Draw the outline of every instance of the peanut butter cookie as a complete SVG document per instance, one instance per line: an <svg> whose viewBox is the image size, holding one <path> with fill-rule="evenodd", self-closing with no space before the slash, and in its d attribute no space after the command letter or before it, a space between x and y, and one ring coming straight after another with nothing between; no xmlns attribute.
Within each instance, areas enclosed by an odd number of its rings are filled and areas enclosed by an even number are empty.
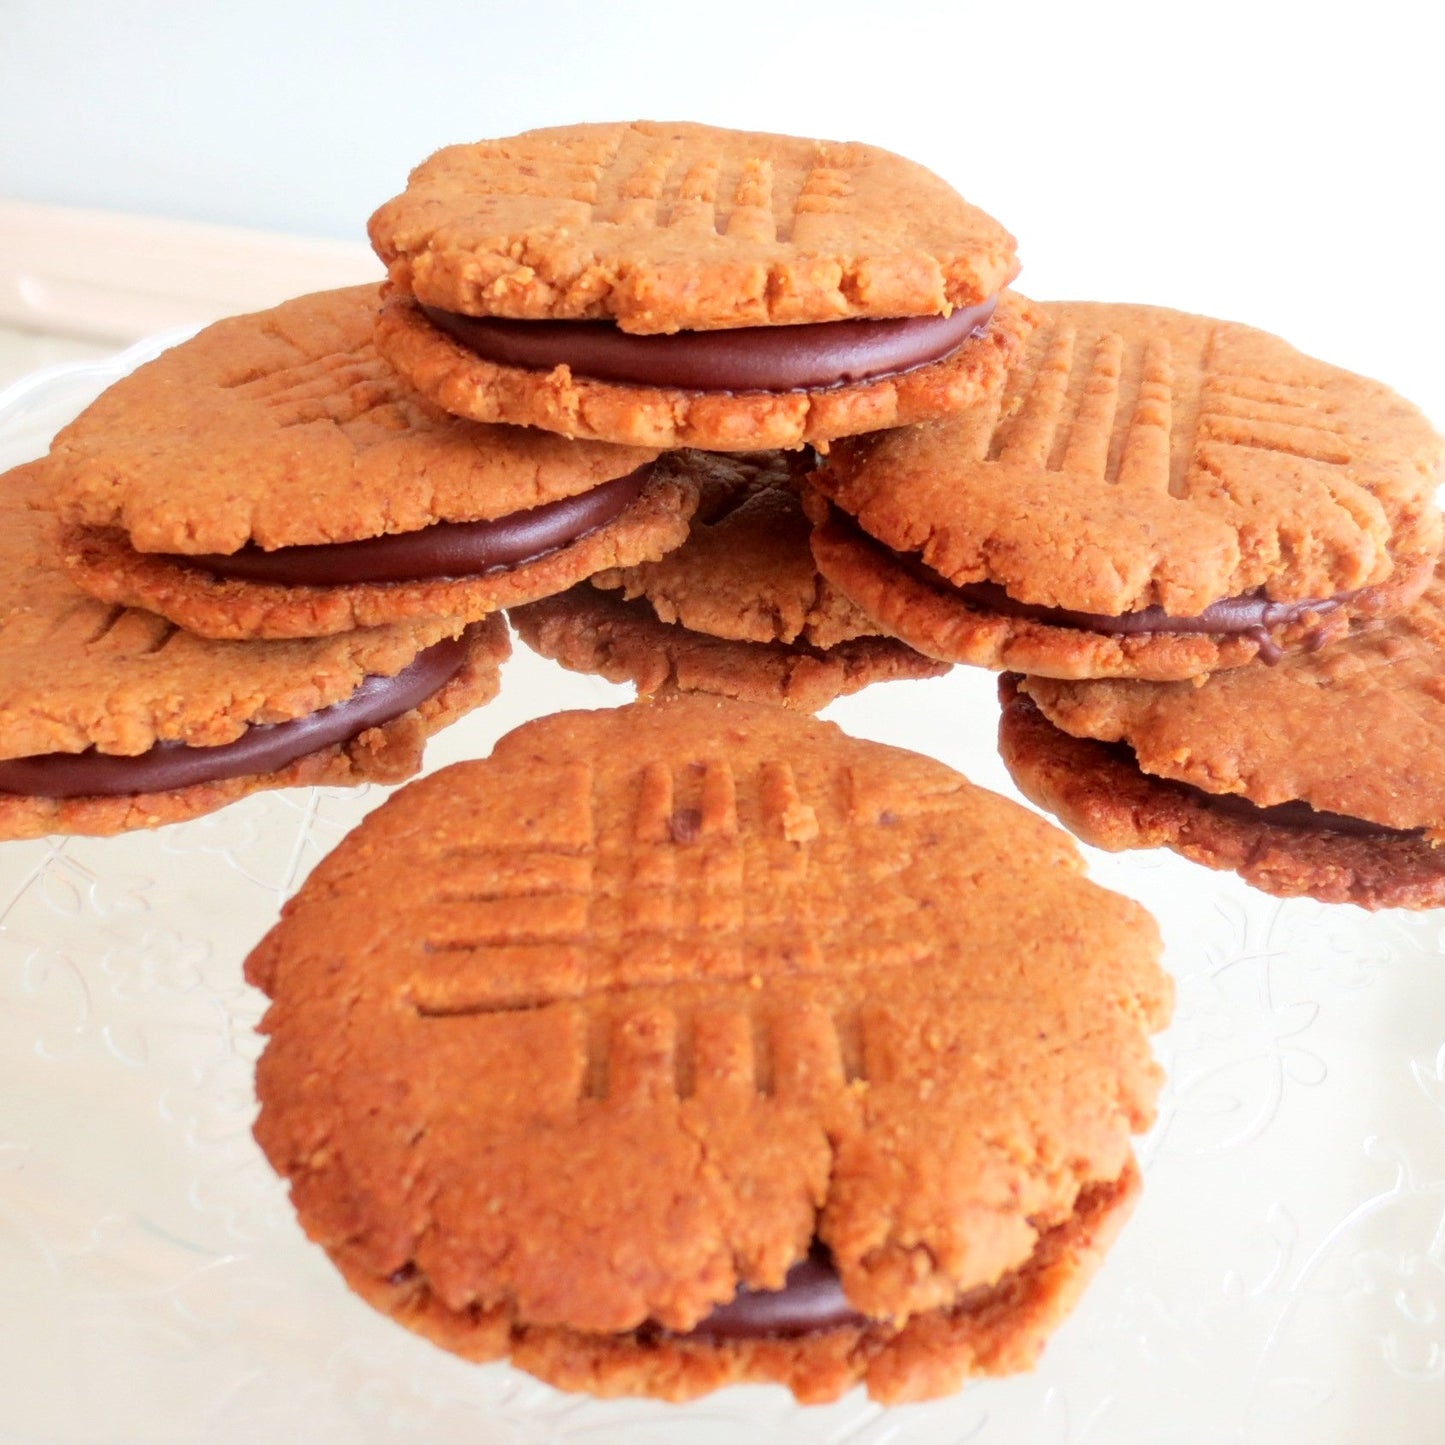
<svg viewBox="0 0 1445 1445"><path fill-rule="evenodd" d="M1293 653L1274 668L1250 666L1214 676L1201 685L1121 681L1069 682L1040 678L1007 678L1000 746L1019 787L1087 841L1108 849L1165 846L1207 866L1236 871L1252 885L1282 897L1300 894L1367 907L1436 907L1445 901L1445 578L1440 572L1408 613L1368 625L1326 651Z"/></svg>
<svg viewBox="0 0 1445 1445"><path fill-rule="evenodd" d="M324 860L247 963L248 976L270 995L256 1132L309 1232L367 1300L448 1348L479 1361L502 1357L567 1389L685 1398L738 1380L779 1380L806 1400L830 1399L860 1380L881 1400L915 1399L956 1389L965 1377L1027 1368L1098 1262L1139 1187L1129 1135L1148 1124L1159 1079L1146 1039L1170 1011L1154 925L1138 906L1086 881L1076 852L1059 831L929 759L863 741L786 709L675 694L617 710L549 715L506 736L489 759L456 765L398 793Z"/></svg>
<svg viewBox="0 0 1445 1445"><path fill-rule="evenodd" d="M817 566L887 632L936 657L1038 675L1179 680L1339 636L1354 619L1402 610L1424 589L1440 544L1441 524L1433 499L1442 447L1421 413L1386 387L1304 356L1279 339L1247 327L1150 307L1061 302L994 400L948 419L838 444L811 480Z"/></svg>
<svg viewBox="0 0 1445 1445"><path fill-rule="evenodd" d="M470 619L564 589L599 568L654 558L682 540L695 494L688 456L658 459L656 450L570 443L544 433L458 421L411 391L376 354L372 342L376 288L360 287L299 298L267 312L222 321L116 384L58 436L51 451L67 561L78 584L105 601L148 607L193 632L218 638L317 636L395 621L444 617Z"/></svg>
<svg viewBox="0 0 1445 1445"><path fill-rule="evenodd" d="M481 421L524 423L572 436L645 446L745 450L796 446L943 414L980 398L1000 381L1032 319L1027 307L1003 291L1018 269L1012 237L927 169L875 147L679 124L640 122L554 128L442 150L414 170L406 191L374 214L369 231L392 280L377 335L381 350L411 382L449 411Z"/></svg>
<svg viewBox="0 0 1445 1445"><path fill-rule="evenodd" d="M817 574L808 545L809 527L796 494L794 473L802 463L799 454L781 452L717 461L684 545L658 561L605 571L563 594L511 610L508 617L525 643L573 670L598 673L616 682L633 681L644 695L668 689L714 692L751 701L780 703L812 712L877 680L939 676L950 667L876 632L866 617Z"/></svg>

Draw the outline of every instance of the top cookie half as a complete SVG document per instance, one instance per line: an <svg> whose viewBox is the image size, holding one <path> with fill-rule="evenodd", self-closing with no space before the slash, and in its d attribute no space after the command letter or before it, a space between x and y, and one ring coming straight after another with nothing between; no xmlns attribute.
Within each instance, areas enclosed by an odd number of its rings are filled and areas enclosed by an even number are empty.
<svg viewBox="0 0 1445 1445"><path fill-rule="evenodd" d="M416 169L405 192L374 214L370 233L392 282L376 334L379 350L415 386L450 412L476 420L512 422L614 443L733 450L800 446L946 414L980 399L999 384L1031 322L1028 307L1003 291L1019 268L1009 234L925 168L874 147L678 124L638 123L555 128L443 150Z"/></svg>
<svg viewBox="0 0 1445 1445"><path fill-rule="evenodd" d="M394 282L426 304L472 314L539 320L610 320L637 334L876 317L923 316L977 304L998 293L1018 272L1014 243L1007 231L923 167L877 147L679 124L638 122L550 128L441 150L413 171L406 191L375 212L369 233Z"/></svg>

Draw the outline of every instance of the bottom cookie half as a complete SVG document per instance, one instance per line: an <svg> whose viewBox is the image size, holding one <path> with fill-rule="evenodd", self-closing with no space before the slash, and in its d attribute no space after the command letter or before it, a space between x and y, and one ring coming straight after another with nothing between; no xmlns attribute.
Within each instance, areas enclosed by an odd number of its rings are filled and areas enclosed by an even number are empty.
<svg viewBox="0 0 1445 1445"><path fill-rule="evenodd" d="M353 1289L378 1309L448 1350L479 1362L509 1357L513 1364L559 1388L605 1396L647 1396L681 1402L729 1385L768 1382L786 1385L802 1403L827 1403L861 1382L875 1400L891 1404L936 1398L956 1391L968 1378L1012 1374L1034 1366L1051 1332L1071 1310L1133 1208L1142 1186L1137 1166L1131 1161L1117 1180L1085 1186L1070 1217L1040 1235L1032 1257L991 1286L971 1290L953 1307L924 1312L899 1326L875 1322L831 1328L813 1334L726 1340L703 1339L649 1329L611 1337L560 1328L534 1328L509 1320L506 1309L455 1311L442 1304L419 1274L392 1281L378 1280L333 1251L332 1256Z"/></svg>

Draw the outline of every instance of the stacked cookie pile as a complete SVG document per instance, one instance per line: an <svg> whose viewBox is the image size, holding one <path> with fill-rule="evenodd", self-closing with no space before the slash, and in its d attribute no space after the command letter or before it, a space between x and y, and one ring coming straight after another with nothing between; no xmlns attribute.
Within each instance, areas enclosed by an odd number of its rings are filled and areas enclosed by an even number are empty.
<svg viewBox="0 0 1445 1445"><path fill-rule="evenodd" d="M1421 414L1383 386L1312 359L1261 332L1149 308L1074 303L1054 307L1010 381L997 419L974 414L944 428L845 451L818 474L819 490L885 538L898 538L908 497L954 482L941 531L905 562L905 579L833 511L814 538L821 565L876 615L896 619L900 634L935 653L1004 669L1002 753L1019 787L1088 841L1111 848L1165 845L1275 893L1376 906L1433 906L1445 900L1445 792L1435 764L1445 726L1436 503L1441 442Z"/></svg>
<svg viewBox="0 0 1445 1445"><path fill-rule="evenodd" d="M1412 750L1438 738L1435 435L1393 394L1247 328L1149 307L1029 303L1006 289L1019 268L1008 233L924 169L877 149L680 125L573 126L438 152L371 221L389 280L222 322L118 384L57 438L49 459L6 478L6 502L29 530L10 615L0 639L64 658L64 707L13 666L0 827L108 831L180 818L252 787L414 770L422 735L495 691L507 610L521 637L566 665L635 681L651 702L529 723L479 761L400 792L324 863L248 964L270 998L258 1134L309 1230L361 1295L473 1359L506 1356L565 1387L681 1397L731 1381L773 1379L817 1400L863 1380L880 1399L914 1398L1027 1364L1090 1274L1138 1189L1128 1137L1148 1123L1158 1082L1146 1045L1170 1006L1151 919L1083 879L1077 851L1058 831L929 761L852 741L805 715L846 690L965 663L1007 670L1004 749L1021 787L1106 846L1165 841L1286 891L1416 903L1445 894L1431 841L1445 814ZM186 772L318 720L333 726L313 748ZM1198 788L1331 810L1311 821L1212 804Z"/></svg>
<svg viewBox="0 0 1445 1445"><path fill-rule="evenodd" d="M695 515L689 543L659 562L601 572L575 590L511 612L520 637L559 662L653 690L695 688L813 708L863 683L964 663L1007 670L1003 752L1021 787L1091 841L1111 847L1166 844L1274 891L1377 906L1445 900L1445 781L1430 764L1445 728L1438 677L1439 439L1419 412L1391 392L1248 327L1150 307L1079 302L1037 307L1002 289L1017 270L1010 238L916 167L858 149L666 128L597 127L440 152L372 222L391 279L378 344L412 382L451 412L621 443L733 450L811 444L823 455L716 484Z"/></svg>
<svg viewBox="0 0 1445 1445"><path fill-rule="evenodd" d="M53 506L60 472L49 460L16 468L0 478L0 839L32 838L54 833L110 834L174 822L219 808L260 788L402 780L417 770L425 737L495 695L509 639L496 618L469 625L446 618L424 618L286 641L225 640L185 631L151 610L108 603L80 590L67 574Z"/></svg>
<svg viewBox="0 0 1445 1445"><path fill-rule="evenodd" d="M938 415L985 396L1017 351L1025 308L996 294L1017 267L1008 235L925 170L878 150L688 127L583 127L440 153L372 224L393 276L383 309L372 287L301 298L267 313L224 321L113 387L58 437L42 469L7 478L7 505L28 519L22 550L41 559L52 595L37 614L33 587L18 587L11 605L29 620L4 634L15 646L0 827L11 837L56 830L105 832L177 820L267 784L400 778L417 766L422 735L495 691L507 607L554 596L594 575L634 587L635 569L679 547L690 520L751 569L725 568L732 595L710 594L689 656L621 640L651 677L738 678L741 693L783 695L811 708L876 677L929 675L942 665L871 633L867 619L817 584L786 462L734 459L699 449L779 448ZM29 685L37 645L79 680L60 713ZM381 686L427 652L426 685ZM340 705L360 689L392 698L352 717ZM875 232L884 207L906 203L883 246ZM757 658L716 650L718 640L758 641ZM845 266L825 253L841 236L857 255ZM583 348L572 366L547 359L557 345Z"/></svg>

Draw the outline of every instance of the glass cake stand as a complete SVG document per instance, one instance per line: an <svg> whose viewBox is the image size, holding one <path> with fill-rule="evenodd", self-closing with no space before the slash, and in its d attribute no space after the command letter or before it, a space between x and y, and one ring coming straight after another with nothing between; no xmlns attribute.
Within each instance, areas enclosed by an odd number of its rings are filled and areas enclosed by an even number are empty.
<svg viewBox="0 0 1445 1445"><path fill-rule="evenodd" d="M138 836L3 843L0 858L0 1440L49 1445L461 1442L871 1445L900 1442L995 1445L1230 1445L1445 1440L1445 913L1379 913L1271 898L1166 853L1087 854L1095 880L1140 899L1161 921L1179 996L1174 1024L1156 1043L1168 1076L1155 1129L1138 1143L1147 1178L1143 1201L1100 1274L1031 1375L973 1384L951 1400L885 1410L856 1391L830 1407L799 1408L781 1387L732 1388L687 1406L566 1396L502 1364L473 1367L410 1335L357 1300L302 1232L250 1133L261 997L242 982L242 961L313 864L386 794L375 787L258 794L212 816ZM936 755L982 784L1017 797L995 753L994 677L963 667L940 680L882 685L826 710L849 732ZM570 674L522 650L506 668L500 698L432 741L429 767L488 752L496 738L530 716L626 702L631 691ZM53 432L107 385L159 348L153 343L107 361L48 368L0 392L0 465L42 454Z"/></svg>

